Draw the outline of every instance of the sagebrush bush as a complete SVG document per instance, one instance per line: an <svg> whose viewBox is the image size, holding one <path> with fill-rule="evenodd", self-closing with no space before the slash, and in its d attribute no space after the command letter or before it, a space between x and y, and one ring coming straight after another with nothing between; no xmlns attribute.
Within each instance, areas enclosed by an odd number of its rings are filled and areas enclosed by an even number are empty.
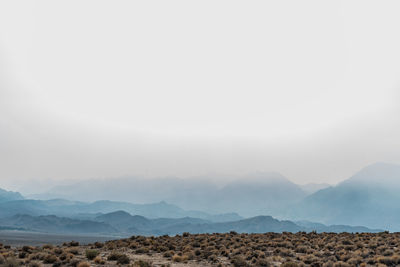
<svg viewBox="0 0 400 267"><path fill-rule="evenodd" d="M77 267L90 267L91 266L90 263L86 262L81 262L79 263L78 263Z"/></svg>
<svg viewBox="0 0 400 267"><path fill-rule="evenodd" d="M140 261L136 261L134 264L134 266L139 267L150 267L153 265L149 262L145 261L142 260L138 260Z"/></svg>
<svg viewBox="0 0 400 267"><path fill-rule="evenodd" d="M31 262L27 265L30 267L43 267L43 264L37 261L32 261L34 262Z"/></svg>
<svg viewBox="0 0 400 267"><path fill-rule="evenodd" d="M105 260L103 260L100 256L96 256L93 261L97 264L105 264Z"/></svg>
<svg viewBox="0 0 400 267"><path fill-rule="evenodd" d="M118 256L117 263L118 264L128 264L130 263L130 259L127 255L123 254L119 257Z"/></svg>
<svg viewBox="0 0 400 267"><path fill-rule="evenodd" d="M232 258L231 263L232 263L234 267L245 267L249 266L249 265L244 258L239 256L234 256L236 257Z"/></svg>
<svg viewBox="0 0 400 267"><path fill-rule="evenodd" d="M86 254L87 259L92 260L100 253L96 250L90 249L85 251L85 256Z"/></svg>
<svg viewBox="0 0 400 267"><path fill-rule="evenodd" d="M281 267L299 267L299 265L297 263L293 262L286 262L282 264Z"/></svg>
<svg viewBox="0 0 400 267"><path fill-rule="evenodd" d="M57 262L59 260L58 257L52 254L48 254L44 257L43 262L47 264L51 264Z"/></svg>

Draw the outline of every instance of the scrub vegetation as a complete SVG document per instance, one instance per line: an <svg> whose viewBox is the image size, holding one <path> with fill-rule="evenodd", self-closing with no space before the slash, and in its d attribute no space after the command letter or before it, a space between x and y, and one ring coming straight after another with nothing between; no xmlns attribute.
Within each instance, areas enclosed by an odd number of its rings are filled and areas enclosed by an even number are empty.
<svg viewBox="0 0 400 267"><path fill-rule="evenodd" d="M156 266L230 266L238 267L253 266L271 266L292 267L301 266L330 267L353 266L396 266L400 264L400 233L390 233L386 232L378 233L308 233L304 232L288 233L241 234L232 232L223 234L194 234L184 233L183 235L154 237L136 236L124 239L81 245L77 242L69 242L59 246L52 245L12 247L5 245L0 245L0 266L119 266L137 266L141 267Z"/></svg>

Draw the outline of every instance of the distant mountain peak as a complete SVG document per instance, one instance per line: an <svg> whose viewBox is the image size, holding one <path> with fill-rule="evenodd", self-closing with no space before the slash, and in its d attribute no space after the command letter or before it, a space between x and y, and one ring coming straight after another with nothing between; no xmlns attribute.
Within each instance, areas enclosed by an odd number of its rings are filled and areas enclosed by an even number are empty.
<svg viewBox="0 0 400 267"><path fill-rule="evenodd" d="M0 188L0 202L12 201L17 200L21 200L25 198L18 192L8 191Z"/></svg>
<svg viewBox="0 0 400 267"><path fill-rule="evenodd" d="M118 210L118 211L111 212L105 215L112 216L126 217L130 217L132 216L131 214L127 212L122 210Z"/></svg>
<svg viewBox="0 0 400 267"><path fill-rule="evenodd" d="M275 219L271 216L267 215L258 215L260 216L251 217L253 218L249 218L246 220L253 221L268 221L277 220Z"/></svg>
<svg viewBox="0 0 400 267"><path fill-rule="evenodd" d="M338 185L345 185L357 183L357 184L372 185L372 186L377 185L385 187L390 187L394 186L396 187L400 187L400 165L382 162L378 162L367 166L363 168L358 172L348 179Z"/></svg>

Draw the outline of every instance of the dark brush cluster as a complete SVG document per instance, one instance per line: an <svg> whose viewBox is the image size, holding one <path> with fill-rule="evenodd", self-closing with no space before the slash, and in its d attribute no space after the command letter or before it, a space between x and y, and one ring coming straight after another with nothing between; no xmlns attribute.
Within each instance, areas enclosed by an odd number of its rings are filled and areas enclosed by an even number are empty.
<svg viewBox="0 0 400 267"><path fill-rule="evenodd" d="M347 233L336 234L332 233L307 233L303 232L293 233L239 234L233 232L225 234L200 234L194 235L186 233L172 237L168 236L152 237L134 236L128 239L106 242L105 246L111 250L125 247L133 250L135 254L145 253L150 254L159 253L175 262L195 261L200 262L205 261L217 265L223 265L227 263L234 266L330 266L374 266L378 265L385 266L395 266L400 264L400 233Z"/></svg>

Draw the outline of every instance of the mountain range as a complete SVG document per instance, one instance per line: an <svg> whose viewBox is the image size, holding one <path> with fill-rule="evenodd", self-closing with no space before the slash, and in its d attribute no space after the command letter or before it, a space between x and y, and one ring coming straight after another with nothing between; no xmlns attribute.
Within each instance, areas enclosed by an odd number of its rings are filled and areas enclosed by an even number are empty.
<svg viewBox="0 0 400 267"><path fill-rule="evenodd" d="M287 214L290 218L304 219L309 220L332 224L339 224L362 225L375 228L388 229L392 231L400 231L400 166L391 164L381 163L376 163L361 170L348 179L333 187L329 187L318 191L306 197L300 202L289 210Z"/></svg>
<svg viewBox="0 0 400 267"><path fill-rule="evenodd" d="M219 180L219 177L188 178L184 179L171 177L155 179L142 179L137 177L90 180L68 185L56 187L42 194L33 196L40 199L53 198L59 198L83 201L95 201L105 199L117 201L136 203L152 203L164 201L178 206L186 210L198 210L212 214L231 212L237 213L245 217L274 214L279 217L284 209L300 201L314 189L303 190L301 186L294 183L279 173L270 173L254 173L239 178L222 186L215 185L211 180ZM321 185L321 189L327 185Z"/></svg>
<svg viewBox="0 0 400 267"><path fill-rule="evenodd" d="M370 229L381 229L393 231L400 231L400 194L400 166L386 163L376 163L364 168L346 180L334 186L318 185L301 186L293 183L278 173L254 173L220 187L205 179L196 180L173 178L153 179L143 182L137 178L132 179L124 178L111 180L87 181L53 189L45 194L50 195L62 194L66 199L54 199L44 200L24 199L20 193L0 190L0 218L11 218L18 215L26 215L34 217L45 216L53 216L75 220L102 222L116 229L116 232L127 231L127 228L120 228L109 221L99 221L99 217L118 211L122 211L151 220L163 219L166 227L174 227L176 221L170 226L168 219L192 218L192 222L197 222L197 228L192 228L193 223L190 223L180 229L188 229L195 232L203 229L219 231L225 227L217 224L237 222L260 216L272 216L282 221L289 220L302 229L315 228L328 231L340 231L349 226L357 226L361 225ZM78 195L95 200L103 197L112 200L82 201L66 200ZM167 231L167 228L157 226L151 229L137 228L141 231ZM128 199L135 199L142 203L146 200L158 200L149 204L132 204ZM335 225L336 228L324 228L324 225ZM238 232L246 228L239 227ZM358 230L365 231L364 227Z"/></svg>
<svg viewBox="0 0 400 267"><path fill-rule="evenodd" d="M135 235L172 235L181 234L185 232L194 233L223 233L233 231L240 233L290 232L308 231L329 232L378 232L383 230L369 229L365 227L339 226L328 226L321 224L308 222L297 223L286 220L277 220L270 216L260 216L228 222L213 222L201 219L188 217L180 218L166 218L150 219L137 215L132 215L124 211L118 211L110 213L98 215L89 220L85 220L60 217L53 215L32 216L30 215L16 215L5 218L0 218L0 224L3 229L16 229L28 231L35 231L45 233L70 234L90 234L107 235L111 237L121 237Z"/></svg>
<svg viewBox="0 0 400 267"><path fill-rule="evenodd" d="M145 216L149 218L173 218L192 217L199 218L215 222L229 221L242 219L242 217L235 213L215 214L210 214L199 211L186 211L175 205L169 204L163 201L158 203L142 204L134 204L125 202L107 201L98 201L90 203L84 202L64 200L65 199L42 200L22 199L20 200L13 200L0 203L0 218L8 217L19 214L35 216L46 215L53 215L81 219L91 219L99 213L107 213L119 210L123 210L130 213L137 215Z"/></svg>

